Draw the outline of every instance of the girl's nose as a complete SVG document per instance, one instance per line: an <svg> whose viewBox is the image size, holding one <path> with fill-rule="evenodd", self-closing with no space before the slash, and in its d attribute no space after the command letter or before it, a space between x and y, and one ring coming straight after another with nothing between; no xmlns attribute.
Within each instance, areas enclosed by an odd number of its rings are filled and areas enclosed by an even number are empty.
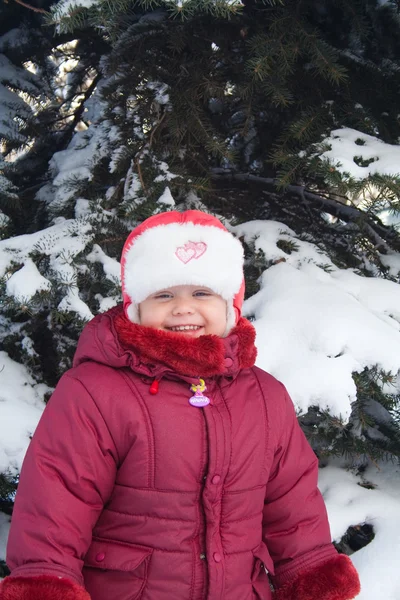
<svg viewBox="0 0 400 600"><path fill-rule="evenodd" d="M174 315L191 314L195 312L193 305L193 303L188 299L180 298L176 299L176 300L174 304L173 311L172 311Z"/></svg>

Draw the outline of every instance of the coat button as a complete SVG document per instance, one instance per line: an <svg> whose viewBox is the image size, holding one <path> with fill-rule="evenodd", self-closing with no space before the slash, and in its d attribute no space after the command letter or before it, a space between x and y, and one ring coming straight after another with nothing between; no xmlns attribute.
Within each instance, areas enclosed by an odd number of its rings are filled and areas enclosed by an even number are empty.
<svg viewBox="0 0 400 600"><path fill-rule="evenodd" d="M217 563L221 562L222 558L220 553L216 552L213 555L214 561Z"/></svg>
<svg viewBox="0 0 400 600"><path fill-rule="evenodd" d="M215 475L212 479L212 484L219 484L219 483L221 479L222 478L218 475Z"/></svg>
<svg viewBox="0 0 400 600"><path fill-rule="evenodd" d="M224 361L225 367L229 368L230 367L233 365L233 360L231 358L227 357Z"/></svg>
<svg viewBox="0 0 400 600"><path fill-rule="evenodd" d="M101 552L96 555L95 560L98 562L102 562L105 558L105 553L103 552Z"/></svg>

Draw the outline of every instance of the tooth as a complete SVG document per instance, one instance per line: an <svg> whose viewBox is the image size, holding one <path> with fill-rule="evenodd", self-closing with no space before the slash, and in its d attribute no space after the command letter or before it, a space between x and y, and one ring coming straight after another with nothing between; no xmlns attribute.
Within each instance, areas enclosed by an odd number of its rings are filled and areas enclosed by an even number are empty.
<svg viewBox="0 0 400 600"><path fill-rule="evenodd" d="M187 331L192 330L194 331L199 329L201 327L199 326L191 326L187 325L189 326L179 326L171 327L170 329L173 331Z"/></svg>

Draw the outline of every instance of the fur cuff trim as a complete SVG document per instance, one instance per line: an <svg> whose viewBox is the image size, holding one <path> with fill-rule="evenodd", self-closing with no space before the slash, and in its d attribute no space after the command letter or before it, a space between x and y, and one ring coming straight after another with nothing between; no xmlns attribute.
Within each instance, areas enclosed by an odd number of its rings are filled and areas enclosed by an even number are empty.
<svg viewBox="0 0 400 600"><path fill-rule="evenodd" d="M360 584L357 572L351 561L347 556L342 554L336 556L323 564L300 573L297 578L293 581L284 585L276 590L274 600L351 600L359 594L360 590Z"/></svg>
<svg viewBox="0 0 400 600"><path fill-rule="evenodd" d="M41 576L25 577L11 576L4 579L0 586L0 600L91 600L89 595L83 587L67 579L54 576L40 575Z"/></svg>

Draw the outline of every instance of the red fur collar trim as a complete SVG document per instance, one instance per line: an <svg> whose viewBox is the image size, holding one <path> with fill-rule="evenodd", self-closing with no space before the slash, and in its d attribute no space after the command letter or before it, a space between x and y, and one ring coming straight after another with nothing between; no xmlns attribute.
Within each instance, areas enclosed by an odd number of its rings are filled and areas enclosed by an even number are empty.
<svg viewBox="0 0 400 600"><path fill-rule="evenodd" d="M255 338L255 331L250 322L242 317L226 339L213 335L205 335L195 339L188 339L179 334L155 329L131 323L122 312L114 318L114 324L120 343L125 350L131 350L139 357L141 362L148 364L159 364L169 367L178 374L194 377L207 377L225 374L232 375L240 369L252 367L255 362L257 351L254 344Z"/></svg>

